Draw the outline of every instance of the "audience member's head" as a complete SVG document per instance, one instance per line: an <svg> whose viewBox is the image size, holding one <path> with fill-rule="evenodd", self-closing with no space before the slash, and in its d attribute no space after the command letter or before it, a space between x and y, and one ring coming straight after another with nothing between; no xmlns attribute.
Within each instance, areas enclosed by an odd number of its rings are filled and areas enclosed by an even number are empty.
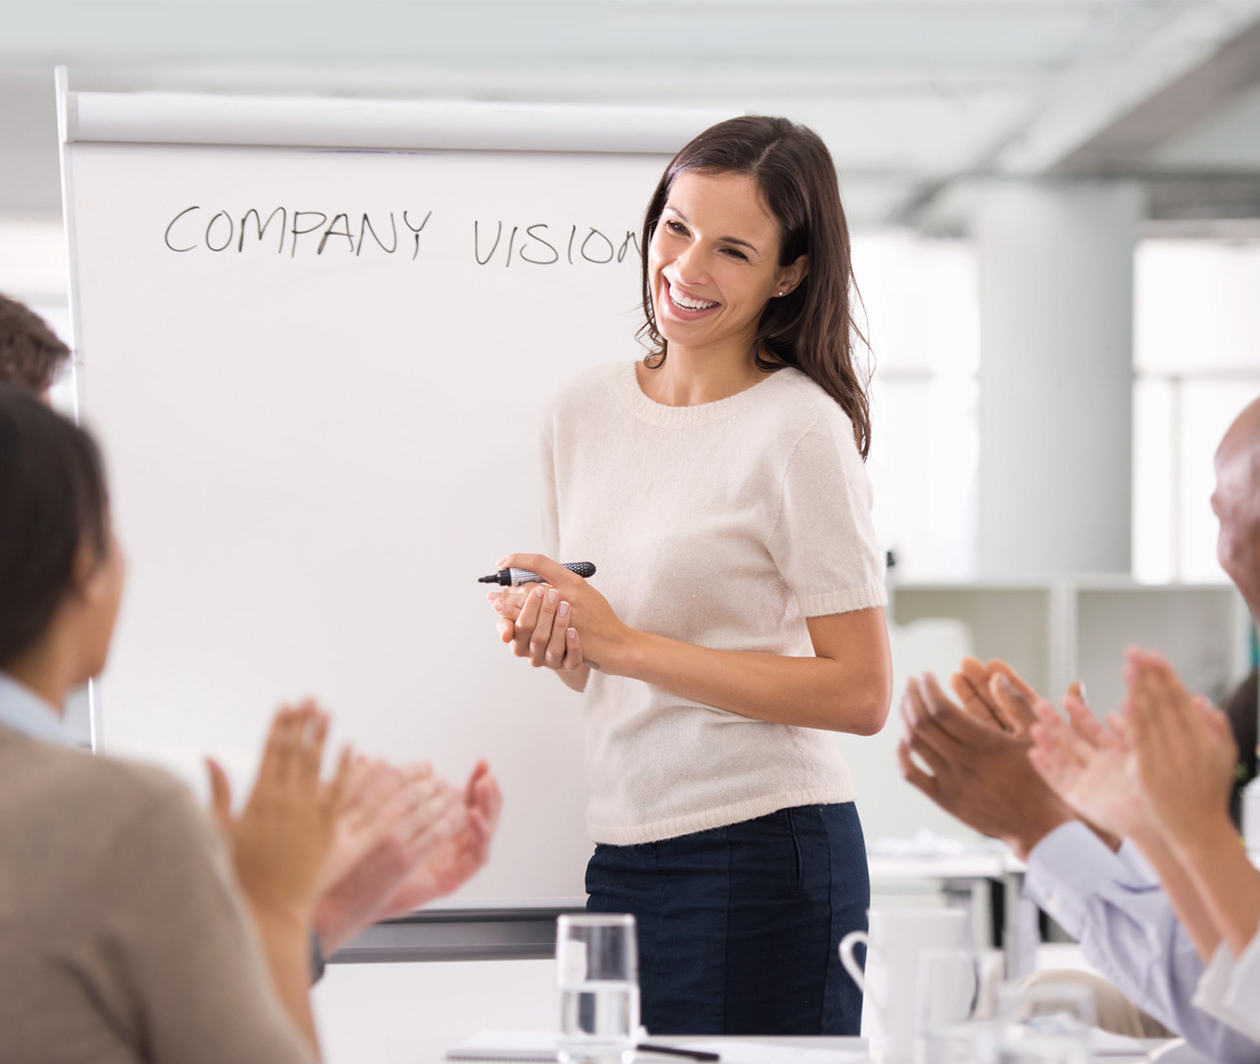
<svg viewBox="0 0 1260 1064"><path fill-rule="evenodd" d="M1218 558L1224 570L1243 595L1253 615L1260 619L1260 398L1250 403L1230 426L1218 447L1215 458L1216 486L1212 496L1212 506L1219 519Z"/></svg>
<svg viewBox="0 0 1260 1064"><path fill-rule="evenodd" d="M56 625L68 637L57 644L69 684L83 683L103 667L124 577L120 550L110 535L106 485L100 455L92 437L18 386L0 385L0 603L0 669L11 670L23 656L38 652Z"/></svg>
<svg viewBox="0 0 1260 1064"><path fill-rule="evenodd" d="M70 355L70 350L55 334L43 319L21 303L0 295L0 383L15 385L45 396L62 366Z"/></svg>

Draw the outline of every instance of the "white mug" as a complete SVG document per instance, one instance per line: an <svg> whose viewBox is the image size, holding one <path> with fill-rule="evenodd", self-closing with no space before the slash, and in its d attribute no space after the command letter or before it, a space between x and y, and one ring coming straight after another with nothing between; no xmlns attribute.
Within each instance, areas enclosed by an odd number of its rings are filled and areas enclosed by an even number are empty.
<svg viewBox="0 0 1260 1064"><path fill-rule="evenodd" d="M917 979L920 953L928 949L967 949L970 945L969 913L965 910L952 908L902 909L891 908L869 910L869 932L853 931L839 943L839 956L846 970L863 993L862 1032L869 1040L871 1059L882 1062L909 1062L913 1055ZM865 974L856 962L853 951L860 942L867 945Z"/></svg>

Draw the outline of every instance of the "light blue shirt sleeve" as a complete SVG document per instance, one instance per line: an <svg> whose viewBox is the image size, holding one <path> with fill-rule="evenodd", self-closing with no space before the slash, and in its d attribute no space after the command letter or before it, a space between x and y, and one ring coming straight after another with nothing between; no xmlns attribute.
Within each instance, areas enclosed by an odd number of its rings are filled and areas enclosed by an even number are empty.
<svg viewBox="0 0 1260 1064"><path fill-rule="evenodd" d="M1077 939L1088 961L1130 1000L1176 1032L1204 1056L1224 1064L1257 1064L1260 1060L1260 1045L1192 1005L1196 989L1206 967L1177 919L1166 895L1153 879L1144 861L1131 852L1123 857L1112 852L1090 829L1078 821L1059 827L1039 843L1028 856L1025 893Z"/></svg>

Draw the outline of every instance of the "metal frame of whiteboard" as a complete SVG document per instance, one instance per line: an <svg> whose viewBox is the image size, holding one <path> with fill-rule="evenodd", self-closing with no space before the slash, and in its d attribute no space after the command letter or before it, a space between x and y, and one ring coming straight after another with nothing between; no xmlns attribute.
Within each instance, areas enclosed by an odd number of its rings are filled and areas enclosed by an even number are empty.
<svg viewBox="0 0 1260 1064"><path fill-rule="evenodd" d="M377 924L366 929L330 957L328 963L347 963L547 959L555 953L555 921L560 915L585 911L583 899L560 899L544 904L531 903L514 906L435 908Z"/></svg>
<svg viewBox="0 0 1260 1064"><path fill-rule="evenodd" d="M66 67L57 68L55 75L60 143L91 142L389 150L508 151L671 155L697 131L731 116L729 111L697 108L281 97L220 96L186 93L131 93L70 91Z"/></svg>
<svg viewBox="0 0 1260 1064"><path fill-rule="evenodd" d="M66 251L68 306L72 338L76 348L79 344L80 328L80 307L75 279L77 275L75 220L68 206L73 200L73 179L71 162L66 149L67 142L66 102L69 93L67 68L60 66L54 70L54 84L59 140L59 173L62 202L63 236ZM94 752L98 747L99 739L97 726L99 695L95 682L89 680L87 687L87 736L74 735L77 742L85 739ZM80 394L83 381L78 372L78 357L71 359L73 410L74 421L79 422L81 412Z"/></svg>

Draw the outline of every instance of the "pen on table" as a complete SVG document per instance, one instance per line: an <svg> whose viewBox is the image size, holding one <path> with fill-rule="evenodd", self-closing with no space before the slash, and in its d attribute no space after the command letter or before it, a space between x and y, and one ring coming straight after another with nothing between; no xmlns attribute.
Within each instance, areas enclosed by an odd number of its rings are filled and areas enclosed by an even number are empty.
<svg viewBox="0 0 1260 1064"><path fill-rule="evenodd" d="M709 1051L656 1045L649 1043L640 1043L635 1046L636 1052L647 1052L704 1062L720 1061L720 1054Z"/></svg>
<svg viewBox="0 0 1260 1064"><path fill-rule="evenodd" d="M500 586L516 586L533 582L545 582L544 578L533 572L525 569L509 568L478 578L478 582L496 584ZM593 576L596 571L596 566L590 562L574 562L563 564L565 568L579 576L585 578Z"/></svg>

